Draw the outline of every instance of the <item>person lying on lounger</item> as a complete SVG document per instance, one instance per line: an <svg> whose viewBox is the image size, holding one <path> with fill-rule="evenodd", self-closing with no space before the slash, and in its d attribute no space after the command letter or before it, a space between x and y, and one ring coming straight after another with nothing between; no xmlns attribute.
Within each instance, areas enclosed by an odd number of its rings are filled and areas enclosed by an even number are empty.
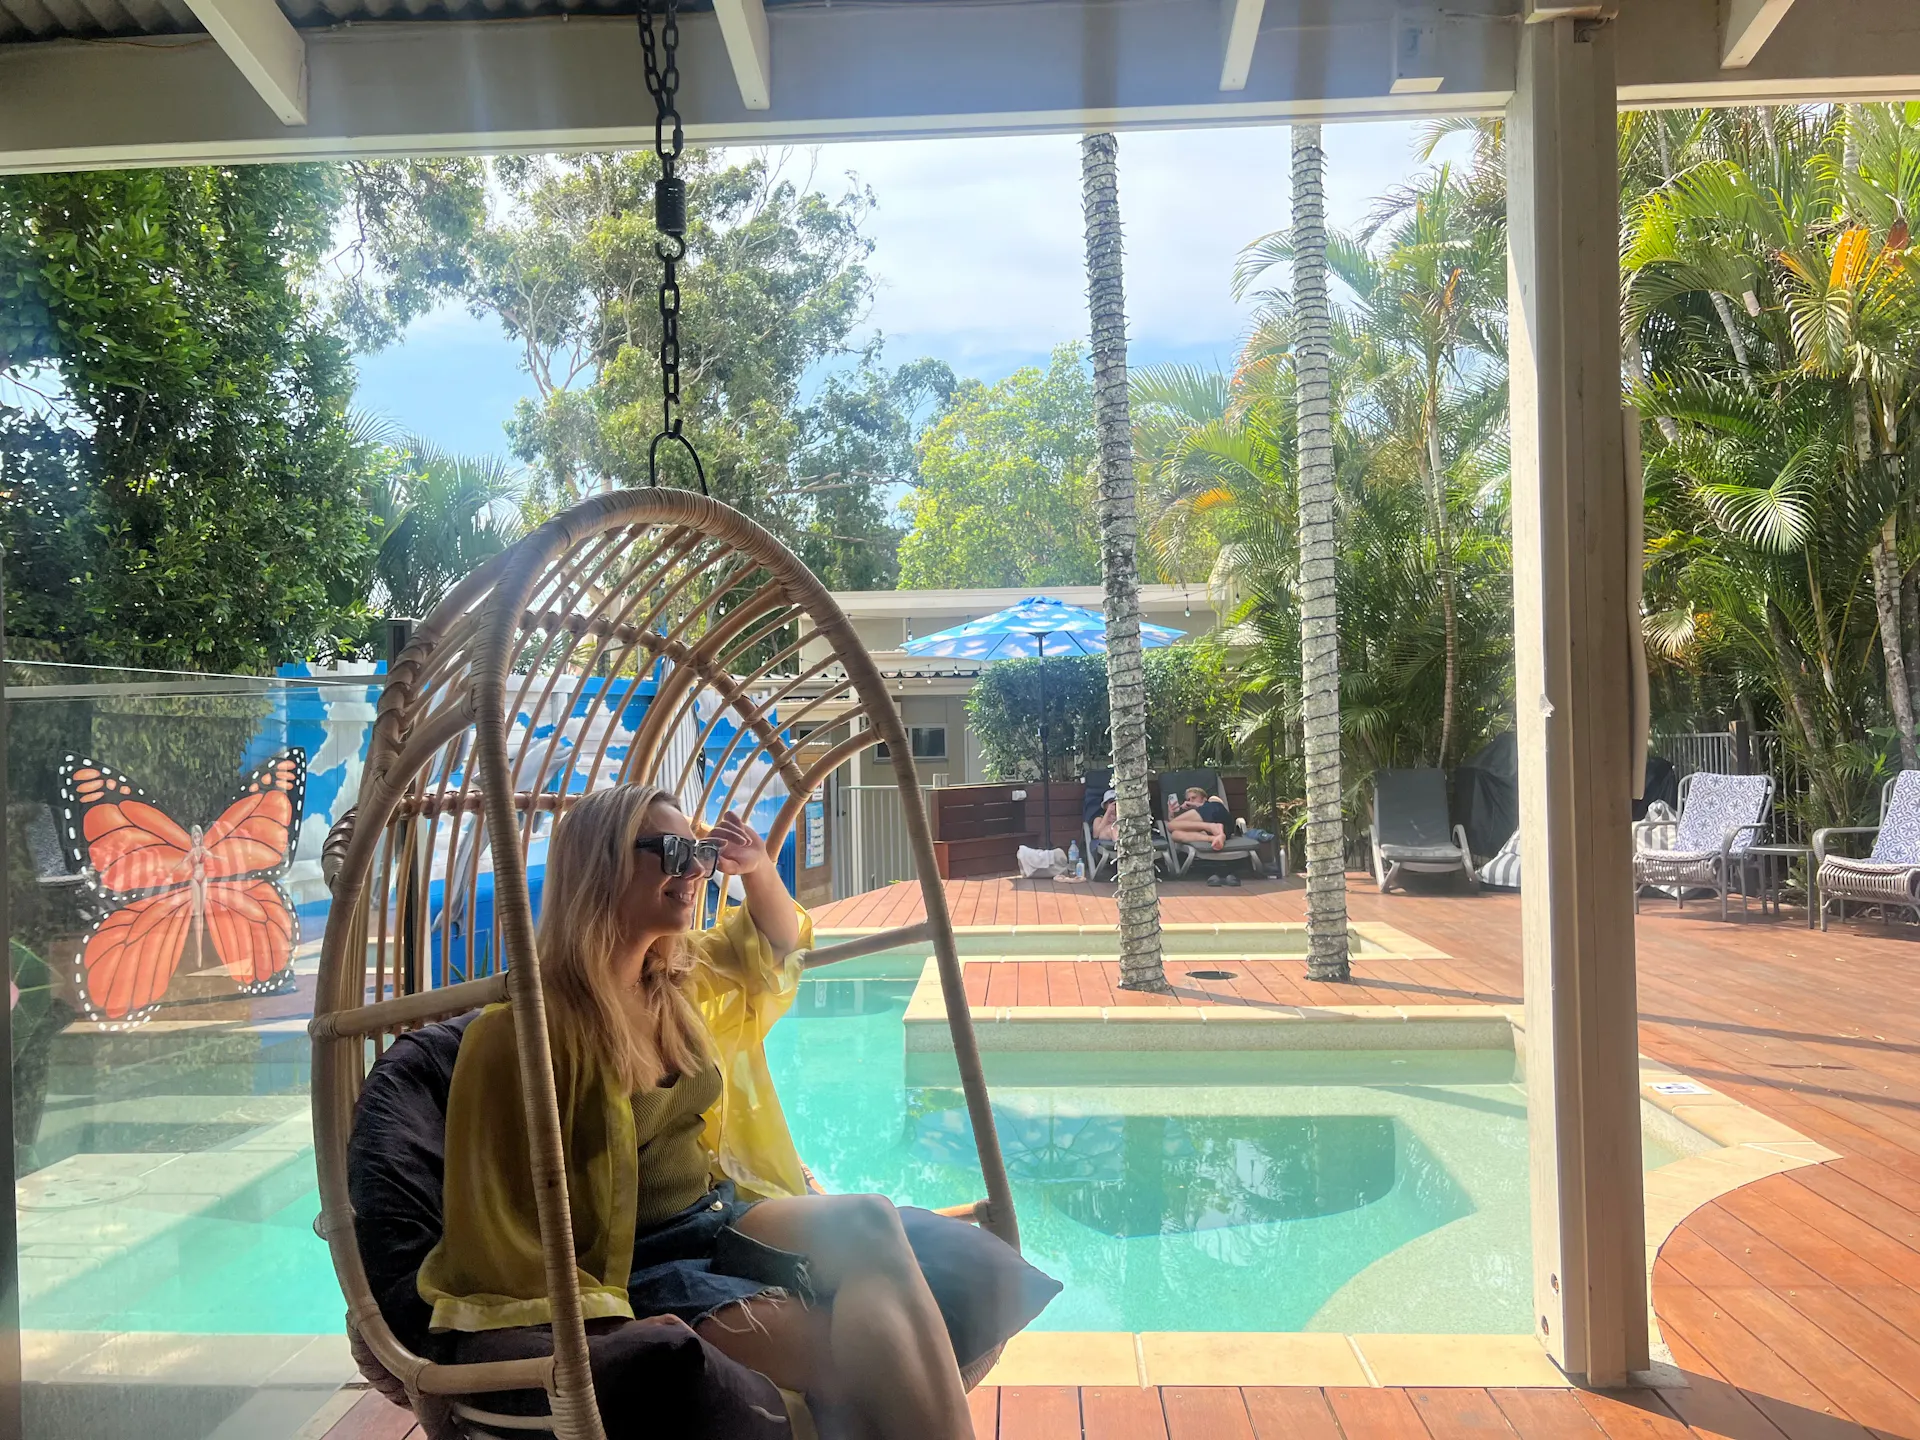
<svg viewBox="0 0 1920 1440"><path fill-rule="evenodd" d="M1231 819L1230 811L1220 796L1210 796L1201 786L1187 788L1183 799L1170 799L1168 803L1168 829L1172 840L1192 845L1205 845L1215 852L1224 848Z"/></svg>
<svg viewBox="0 0 1920 1440"><path fill-rule="evenodd" d="M1105 792L1102 812L1092 820L1091 832L1095 841L1108 843L1117 842L1117 791L1110 789Z"/></svg>

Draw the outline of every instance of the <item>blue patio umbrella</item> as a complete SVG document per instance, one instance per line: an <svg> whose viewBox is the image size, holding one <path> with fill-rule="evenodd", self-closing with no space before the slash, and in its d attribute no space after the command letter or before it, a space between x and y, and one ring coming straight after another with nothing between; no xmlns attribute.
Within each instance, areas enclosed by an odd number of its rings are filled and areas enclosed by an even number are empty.
<svg viewBox="0 0 1920 1440"><path fill-rule="evenodd" d="M1106 623L1103 614L1044 596L1031 596L1017 604L974 621L905 643L904 649L909 655L946 657L987 662L1018 658L1038 658L1043 662L1040 674L1041 716L1041 783L1044 796L1049 784L1048 728L1046 721L1046 661L1049 639L1056 640L1055 653L1100 654L1107 650ZM1142 648L1159 648L1183 638L1185 632L1142 622L1140 627ZM1051 804L1043 802L1046 847L1052 849Z"/></svg>

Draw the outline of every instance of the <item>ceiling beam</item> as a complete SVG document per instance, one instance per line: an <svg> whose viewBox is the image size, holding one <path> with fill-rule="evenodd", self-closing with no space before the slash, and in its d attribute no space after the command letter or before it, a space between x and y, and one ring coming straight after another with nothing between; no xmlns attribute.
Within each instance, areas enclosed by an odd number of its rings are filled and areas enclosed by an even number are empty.
<svg viewBox="0 0 1920 1440"><path fill-rule="evenodd" d="M1243 91L1247 85L1266 0L1221 0L1222 64L1218 89L1223 92Z"/></svg>
<svg viewBox="0 0 1920 1440"><path fill-rule="evenodd" d="M781 52L781 88L766 111L746 108L718 21L710 12L682 15L680 107L691 145L775 145L930 135L1079 134L1090 128L1138 129L1499 113L1515 88L1515 0L1449 0L1434 37L1435 93L1395 94L1395 24L1408 0L1267 0L1245 90L1221 93L1221 0L1052 0L990 5L968 0L917 0L910 4L779 5L769 17ZM307 125L296 130L278 123L222 52L195 36L130 45L59 41L0 46L0 172L363 156L474 153L650 145L654 125L632 20L574 15L571 20L372 22L305 32L309 82ZM1718 0L1615 0L1620 105L1766 105L1920 98L1920 6L1913 0L1798 0L1748 68L1724 69Z"/></svg>
<svg viewBox="0 0 1920 1440"><path fill-rule="evenodd" d="M714 9L744 107L752 112L771 109L771 49L768 22L763 0L714 0Z"/></svg>
<svg viewBox="0 0 1920 1440"><path fill-rule="evenodd" d="M296 127L308 123L308 79L305 42L273 0L185 0L191 10L282 124Z"/></svg>
<svg viewBox="0 0 1920 1440"><path fill-rule="evenodd" d="M1724 15L1721 65L1728 70L1749 67L1793 4L1795 0L1718 0Z"/></svg>

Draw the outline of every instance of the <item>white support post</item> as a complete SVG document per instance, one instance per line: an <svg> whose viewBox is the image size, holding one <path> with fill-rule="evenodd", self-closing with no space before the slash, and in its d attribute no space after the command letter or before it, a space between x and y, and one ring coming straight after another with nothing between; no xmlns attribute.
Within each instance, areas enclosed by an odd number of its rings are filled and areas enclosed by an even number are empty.
<svg viewBox="0 0 1920 1440"><path fill-rule="evenodd" d="M305 41L272 0L187 0L188 6L250 84L284 125L307 124L307 62Z"/></svg>
<svg viewBox="0 0 1920 1440"><path fill-rule="evenodd" d="M1265 0L1221 0L1222 65L1219 88L1222 92L1246 90L1254 52L1265 5Z"/></svg>
<svg viewBox="0 0 1920 1440"><path fill-rule="evenodd" d="M745 109L762 111L771 109L771 61L769 28L763 0L714 0L714 9Z"/></svg>
<svg viewBox="0 0 1920 1440"><path fill-rule="evenodd" d="M1750 66L1763 46L1792 6L1795 0L1720 0L1723 13L1722 46L1722 69L1741 69Z"/></svg>
<svg viewBox="0 0 1920 1440"><path fill-rule="evenodd" d="M1531 1154L1536 1333L1565 1371L1591 1385L1616 1385L1649 1366L1630 843L1631 685L1626 552L1629 538L1621 379L1614 25L1600 20L1558 19L1525 26L1520 35L1516 94L1508 109L1512 488L1523 903L1525 1027Z"/></svg>

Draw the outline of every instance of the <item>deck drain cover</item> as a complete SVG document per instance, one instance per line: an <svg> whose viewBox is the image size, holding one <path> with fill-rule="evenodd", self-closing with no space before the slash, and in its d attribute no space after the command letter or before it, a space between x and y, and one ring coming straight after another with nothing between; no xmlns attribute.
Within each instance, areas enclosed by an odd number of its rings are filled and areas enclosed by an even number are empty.
<svg viewBox="0 0 1920 1440"><path fill-rule="evenodd" d="M17 1205L24 1210L55 1211L74 1209L128 1198L141 1192L145 1187L143 1179L132 1176L89 1175L42 1179L30 1175L17 1186Z"/></svg>
<svg viewBox="0 0 1920 1440"><path fill-rule="evenodd" d="M1187 971L1189 978L1202 980L1217 981L1230 980L1236 978L1238 973L1222 969L1200 969Z"/></svg>

